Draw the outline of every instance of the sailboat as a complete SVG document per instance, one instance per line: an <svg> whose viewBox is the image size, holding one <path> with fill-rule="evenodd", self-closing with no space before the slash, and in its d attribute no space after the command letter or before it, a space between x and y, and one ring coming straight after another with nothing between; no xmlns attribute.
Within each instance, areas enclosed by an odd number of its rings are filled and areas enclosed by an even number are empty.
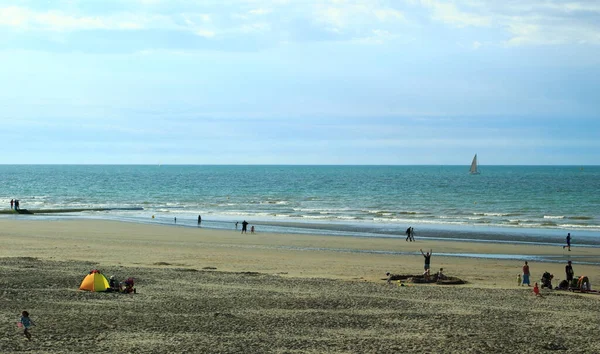
<svg viewBox="0 0 600 354"><path fill-rule="evenodd" d="M477 154L475 154L471 164L470 170L470 174L475 175L480 173L478 169L477 156Z"/></svg>

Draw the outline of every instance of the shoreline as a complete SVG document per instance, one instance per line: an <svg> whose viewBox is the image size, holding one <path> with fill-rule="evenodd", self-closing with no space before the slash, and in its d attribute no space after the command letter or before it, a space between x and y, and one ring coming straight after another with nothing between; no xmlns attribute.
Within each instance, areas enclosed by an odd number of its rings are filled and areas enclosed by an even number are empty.
<svg viewBox="0 0 600 354"><path fill-rule="evenodd" d="M573 236L572 244L576 247L600 248L600 239L597 232L589 230L570 230L564 229L474 225L463 225L424 223L423 224L414 223L410 226L416 227L416 237L423 240L442 241L472 242L552 246L564 246L566 233L570 232ZM262 219L245 218L261 232L282 234L299 235L339 236L350 237L405 239L404 227L397 224L371 223L365 222L346 222L334 221L322 222L289 220L291 221L275 221ZM186 214L173 214L166 217L164 213L158 215L155 219L149 214L143 217L138 214L133 216L111 213L115 211L132 210L132 208L111 208L98 210L94 213L79 214L80 210L72 213L67 209L63 210L53 209L51 213L45 214L40 213L29 215L10 213L0 216L0 220L20 220L17 218L30 218L25 220L38 221L51 220L101 220L133 223L143 225L153 225L174 226L188 228L198 228L196 218ZM202 228L229 231L234 229L235 220L221 216L210 215L208 220L204 215ZM172 222L177 216L177 223Z"/></svg>

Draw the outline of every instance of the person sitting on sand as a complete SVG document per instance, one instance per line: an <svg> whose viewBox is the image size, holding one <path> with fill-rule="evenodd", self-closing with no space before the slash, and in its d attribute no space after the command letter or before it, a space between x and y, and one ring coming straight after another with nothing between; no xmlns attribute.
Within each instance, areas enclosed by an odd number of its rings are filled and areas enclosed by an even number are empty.
<svg viewBox="0 0 600 354"><path fill-rule="evenodd" d="M446 279L446 277L443 273L443 268L440 268L440 269L437 274L437 280L442 280Z"/></svg>
<svg viewBox="0 0 600 354"><path fill-rule="evenodd" d="M429 281L430 279L430 269L426 269L423 274L423 277L425 281Z"/></svg>
<svg viewBox="0 0 600 354"><path fill-rule="evenodd" d="M389 272L386 273L387 279L387 284L390 285L391 285L392 279L392 274Z"/></svg>
<svg viewBox="0 0 600 354"><path fill-rule="evenodd" d="M552 283L553 275L548 272L544 272L541 279L541 287L544 288L553 289Z"/></svg>
<svg viewBox="0 0 600 354"><path fill-rule="evenodd" d="M111 289L111 291L118 292L122 291L119 283L116 279L114 275L111 275L109 279L109 289Z"/></svg>
<svg viewBox="0 0 600 354"><path fill-rule="evenodd" d="M124 288L123 292L126 293L136 293L136 289L134 287L134 279L131 277L129 278L123 282L124 286Z"/></svg>
<svg viewBox="0 0 600 354"><path fill-rule="evenodd" d="M587 276L580 276L578 279L578 283L577 283L579 290L583 292L592 290L591 289L591 287L589 279Z"/></svg>

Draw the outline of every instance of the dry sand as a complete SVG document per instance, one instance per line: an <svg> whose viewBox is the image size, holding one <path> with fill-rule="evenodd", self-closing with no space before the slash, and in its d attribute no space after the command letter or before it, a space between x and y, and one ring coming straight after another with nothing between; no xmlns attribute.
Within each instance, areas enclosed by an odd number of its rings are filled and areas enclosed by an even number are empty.
<svg viewBox="0 0 600 354"><path fill-rule="evenodd" d="M326 352L535 353L553 350L572 353L600 353L599 295L585 295L545 290L543 299L534 297L529 288L516 286L516 276L520 271L522 261L444 257L435 252L574 256L575 273L589 275L593 286L600 283L599 266L577 264L576 259L596 260L600 249L574 249L568 253L557 247L435 241L406 242L402 239L381 239L300 235L252 234L242 235L238 232L100 221L26 221L0 220L0 324L3 335L0 339L0 353L24 351L46 353L115 352L150 353L254 352ZM400 255L354 252L358 250L406 252L418 252L418 248L433 249L432 268L444 267L447 274L465 279L469 284L460 286L416 285L401 287L381 280L386 273L422 273L423 258L420 254ZM76 290L84 276L94 267L122 279L129 276L136 277L138 294L132 295L84 292ZM564 278L564 264L529 261L534 282L547 270L560 279ZM26 308L38 325L33 330L33 341L27 341L15 326L19 313Z"/></svg>

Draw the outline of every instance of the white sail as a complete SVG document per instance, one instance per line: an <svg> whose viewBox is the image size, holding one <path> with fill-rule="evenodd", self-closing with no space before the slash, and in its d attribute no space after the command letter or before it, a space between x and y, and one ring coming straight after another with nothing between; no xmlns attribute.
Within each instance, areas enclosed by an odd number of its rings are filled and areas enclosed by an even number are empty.
<svg viewBox="0 0 600 354"><path fill-rule="evenodd" d="M477 163L477 154L475 154L471 164L470 170L470 174L479 174Z"/></svg>

